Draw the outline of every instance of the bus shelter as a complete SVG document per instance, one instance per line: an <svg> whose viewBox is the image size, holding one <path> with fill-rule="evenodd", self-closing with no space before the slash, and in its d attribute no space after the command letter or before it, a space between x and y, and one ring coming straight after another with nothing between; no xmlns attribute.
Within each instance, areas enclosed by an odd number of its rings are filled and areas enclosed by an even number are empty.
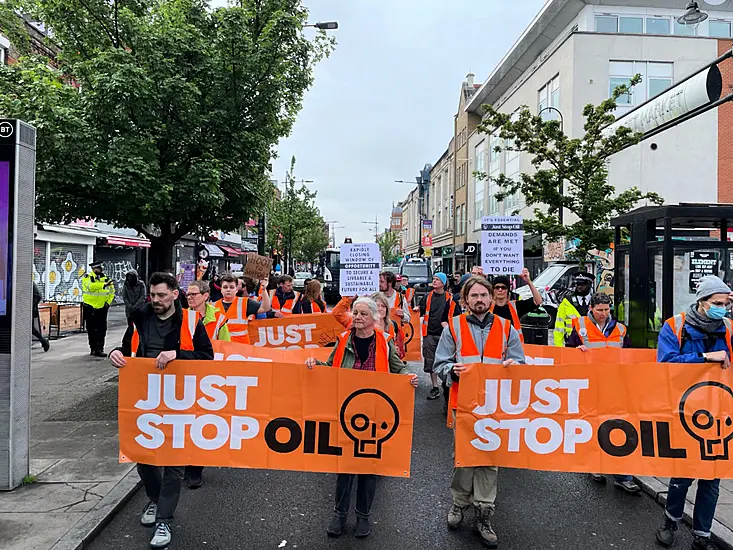
<svg viewBox="0 0 733 550"><path fill-rule="evenodd" d="M719 276L728 284L733 278L733 244L728 240L729 230L733 231L733 205L713 204L680 204L642 207L613 219L611 223L615 230L615 272L614 293L617 316L628 328L633 347L656 347L659 332L665 320L686 309L694 302L697 282L702 277L710 274Z"/></svg>

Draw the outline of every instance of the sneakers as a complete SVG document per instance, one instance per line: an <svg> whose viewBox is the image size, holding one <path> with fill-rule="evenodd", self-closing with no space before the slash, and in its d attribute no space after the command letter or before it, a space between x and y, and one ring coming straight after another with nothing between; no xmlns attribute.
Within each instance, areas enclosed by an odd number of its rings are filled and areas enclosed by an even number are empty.
<svg viewBox="0 0 733 550"><path fill-rule="evenodd" d="M695 535L691 546L691 550L718 550L718 546L711 542L710 537L703 537Z"/></svg>
<svg viewBox="0 0 733 550"><path fill-rule="evenodd" d="M146 506L143 512L140 520L142 525L147 527L152 526L156 523L156 519L157 507L156 503L150 501Z"/></svg>
<svg viewBox="0 0 733 550"><path fill-rule="evenodd" d="M590 475L592 480L597 483L601 484L605 484L606 482L606 476L602 474L591 473Z"/></svg>
<svg viewBox="0 0 733 550"><path fill-rule="evenodd" d="M678 527L678 523L665 515L665 522L663 526L656 531L656 538L659 543L666 547L670 547L674 541L674 534Z"/></svg>
<svg viewBox="0 0 733 550"><path fill-rule="evenodd" d="M440 396L440 389L437 387L433 387L430 391L427 397L428 400L434 400L439 398Z"/></svg>
<svg viewBox="0 0 733 550"><path fill-rule="evenodd" d="M464 518L464 513L467 509L467 506L463 507L453 504L450 509L447 516L447 523L449 529L454 530L458 528L462 522Z"/></svg>
<svg viewBox="0 0 733 550"><path fill-rule="evenodd" d="M334 513L333 517L327 528L327 535L330 537L339 537L343 532L344 526L346 522L346 518Z"/></svg>
<svg viewBox="0 0 733 550"><path fill-rule="evenodd" d="M498 538L491 525L491 517L493 513L493 509L487 506L482 508L476 507L476 518L475 529L485 547L490 548L494 548L498 547Z"/></svg>
<svg viewBox="0 0 733 550"><path fill-rule="evenodd" d="M369 536L371 532L370 520L366 517L357 517L357 522L355 531L354 536L357 538L365 538Z"/></svg>
<svg viewBox="0 0 733 550"><path fill-rule="evenodd" d="M624 491L630 494L640 494L641 489L636 483L630 480L619 481L615 480L614 485L615 487Z"/></svg>
<svg viewBox="0 0 733 550"><path fill-rule="evenodd" d="M154 535L150 542L150 546L153 548L165 548L170 544L172 536L170 526L166 523L160 522L156 524Z"/></svg>

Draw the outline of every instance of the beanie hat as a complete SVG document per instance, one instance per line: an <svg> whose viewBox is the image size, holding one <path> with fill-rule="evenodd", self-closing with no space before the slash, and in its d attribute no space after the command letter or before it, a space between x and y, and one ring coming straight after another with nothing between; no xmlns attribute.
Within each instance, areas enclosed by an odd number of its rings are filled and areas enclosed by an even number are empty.
<svg viewBox="0 0 733 550"><path fill-rule="evenodd" d="M731 294L731 289L719 277L712 275L708 275L701 278L698 282L696 297L697 300L703 300L715 294Z"/></svg>
<svg viewBox="0 0 733 550"><path fill-rule="evenodd" d="M433 276L438 278L442 283L445 286L447 283L447 277L444 273L440 272L438 272L433 274Z"/></svg>
<svg viewBox="0 0 733 550"><path fill-rule="evenodd" d="M492 285L501 284L505 285L508 289L512 286L511 285L509 277L501 275L497 276L495 276L492 281Z"/></svg>

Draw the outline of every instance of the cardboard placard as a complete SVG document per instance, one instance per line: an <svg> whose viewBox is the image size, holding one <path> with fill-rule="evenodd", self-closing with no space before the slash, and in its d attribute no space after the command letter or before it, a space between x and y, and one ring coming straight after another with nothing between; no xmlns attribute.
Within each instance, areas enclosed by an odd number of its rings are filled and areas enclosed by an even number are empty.
<svg viewBox="0 0 733 550"><path fill-rule="evenodd" d="M268 279L271 271L273 262L272 258L261 256L255 253L247 253L247 261L244 270L244 275L258 281Z"/></svg>

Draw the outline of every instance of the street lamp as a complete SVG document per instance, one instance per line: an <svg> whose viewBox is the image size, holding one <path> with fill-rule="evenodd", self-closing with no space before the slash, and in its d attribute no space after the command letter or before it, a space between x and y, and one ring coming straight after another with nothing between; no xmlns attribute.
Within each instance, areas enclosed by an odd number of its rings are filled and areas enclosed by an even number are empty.
<svg viewBox="0 0 733 550"><path fill-rule="evenodd" d="M286 267L289 273L292 266L294 265L292 261L292 251L293 229L293 208L294 198L292 194L295 185L290 186L288 183L294 184L298 182L288 177L285 182L289 205L289 227L287 263ZM315 181L301 179L300 182L302 186L313 183Z"/></svg>
<svg viewBox="0 0 733 550"><path fill-rule="evenodd" d="M304 27L309 27L316 28L320 30L335 30L339 28L338 22L332 21L330 22L318 22L314 24L305 24Z"/></svg>
<svg viewBox="0 0 733 550"><path fill-rule="evenodd" d="M708 18L708 14L701 11L699 7L698 2L693 0L688 3L685 9L686 10L684 14L677 18L677 22L681 25L695 26L704 21Z"/></svg>
<svg viewBox="0 0 733 550"><path fill-rule="evenodd" d="M539 111L538 115L545 120L542 116L542 113L546 111L556 113L559 118L560 125L560 129L564 134L564 119L561 111L554 107L546 107ZM558 185L561 197L565 196L564 195L564 182L561 176L558 174L559 181ZM561 206L559 210L558 218L561 225L564 225L564 208ZM557 120L555 119L549 119L552 120Z"/></svg>

